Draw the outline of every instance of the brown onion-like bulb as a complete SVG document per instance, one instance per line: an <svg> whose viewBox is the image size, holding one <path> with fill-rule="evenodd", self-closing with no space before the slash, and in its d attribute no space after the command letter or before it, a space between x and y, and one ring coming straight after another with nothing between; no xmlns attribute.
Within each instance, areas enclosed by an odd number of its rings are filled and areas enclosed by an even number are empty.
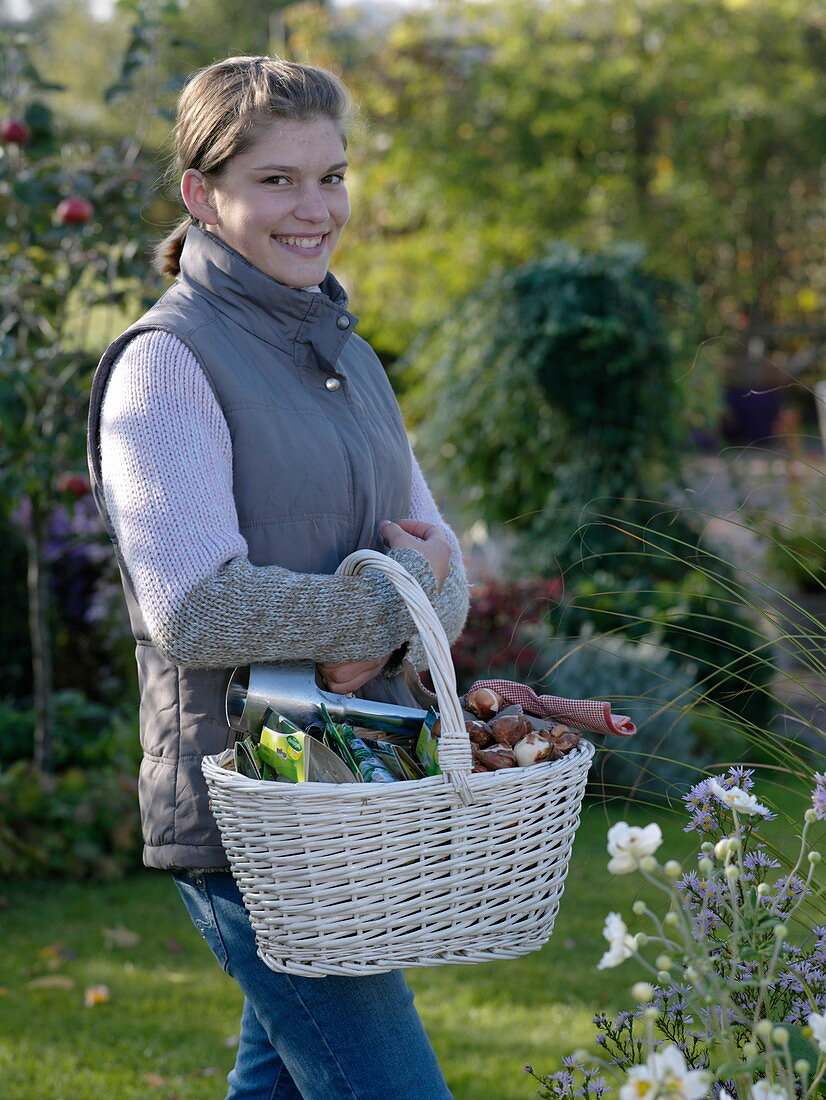
<svg viewBox="0 0 826 1100"><path fill-rule="evenodd" d="M501 745L497 745L484 749L479 749L475 755L475 759L489 770L497 770L516 766L516 759L512 749Z"/></svg>
<svg viewBox="0 0 826 1100"><path fill-rule="evenodd" d="M488 724L479 720L468 720L465 724L466 731L471 742L480 747L486 747L494 743L494 736L493 732Z"/></svg>
<svg viewBox="0 0 826 1100"><path fill-rule="evenodd" d="M522 715L505 715L495 719L489 724L494 737L500 744L512 747L532 730L532 725L529 719Z"/></svg>
<svg viewBox="0 0 826 1100"><path fill-rule="evenodd" d="M481 720L487 721L497 714L500 709L507 704L505 699L496 692L488 688L480 688L470 691L466 698L466 707Z"/></svg>
<svg viewBox="0 0 826 1100"><path fill-rule="evenodd" d="M514 753L517 764L522 768L551 758L553 749L547 738L541 732L532 730L519 741L514 747Z"/></svg>

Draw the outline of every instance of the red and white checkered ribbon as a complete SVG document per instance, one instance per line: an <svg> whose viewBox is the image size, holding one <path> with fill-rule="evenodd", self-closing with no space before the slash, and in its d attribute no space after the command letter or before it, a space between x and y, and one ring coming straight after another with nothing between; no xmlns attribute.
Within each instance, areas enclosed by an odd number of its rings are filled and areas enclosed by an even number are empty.
<svg viewBox="0 0 826 1100"><path fill-rule="evenodd" d="M576 700L547 695L538 696L530 687L519 683L496 679L477 680L470 689L486 688L495 691L510 704L519 704L527 714L554 719L562 723L587 732L607 733L625 737L635 735L636 727L629 717L613 714L609 703L591 700Z"/></svg>

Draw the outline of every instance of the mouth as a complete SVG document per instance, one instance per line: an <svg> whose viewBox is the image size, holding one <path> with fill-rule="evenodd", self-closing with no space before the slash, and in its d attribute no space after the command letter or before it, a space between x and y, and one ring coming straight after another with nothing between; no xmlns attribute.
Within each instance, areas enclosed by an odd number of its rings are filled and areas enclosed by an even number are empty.
<svg viewBox="0 0 826 1100"><path fill-rule="evenodd" d="M303 252L308 252L319 249L325 240L326 234L318 234L311 236L277 236L273 238L280 245Z"/></svg>

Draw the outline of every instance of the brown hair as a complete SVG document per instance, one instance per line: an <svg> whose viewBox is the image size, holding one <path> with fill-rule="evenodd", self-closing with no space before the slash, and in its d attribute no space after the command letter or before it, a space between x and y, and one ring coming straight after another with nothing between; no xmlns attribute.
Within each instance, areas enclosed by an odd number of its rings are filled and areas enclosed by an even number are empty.
<svg viewBox="0 0 826 1100"><path fill-rule="evenodd" d="M186 84L179 99L174 139L174 170L177 178L188 169L194 168L213 178L219 175L233 157L245 151L255 140L260 125L279 119L302 122L318 118L329 119L337 125L346 146L348 129L354 117L354 109L347 89L335 75L324 69L266 56L252 57L241 56L220 61L196 72ZM188 215L158 246L155 253L155 265L162 274L177 275L185 237L193 218Z"/></svg>

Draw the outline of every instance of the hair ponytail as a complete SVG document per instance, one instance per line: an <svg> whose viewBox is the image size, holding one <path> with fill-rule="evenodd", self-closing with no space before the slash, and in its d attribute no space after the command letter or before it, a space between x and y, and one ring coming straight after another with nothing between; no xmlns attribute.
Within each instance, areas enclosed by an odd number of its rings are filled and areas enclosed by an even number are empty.
<svg viewBox="0 0 826 1100"><path fill-rule="evenodd" d="M188 230L193 223L192 217L187 216L157 245L154 251L154 267L162 275L178 276L180 270L180 260Z"/></svg>

